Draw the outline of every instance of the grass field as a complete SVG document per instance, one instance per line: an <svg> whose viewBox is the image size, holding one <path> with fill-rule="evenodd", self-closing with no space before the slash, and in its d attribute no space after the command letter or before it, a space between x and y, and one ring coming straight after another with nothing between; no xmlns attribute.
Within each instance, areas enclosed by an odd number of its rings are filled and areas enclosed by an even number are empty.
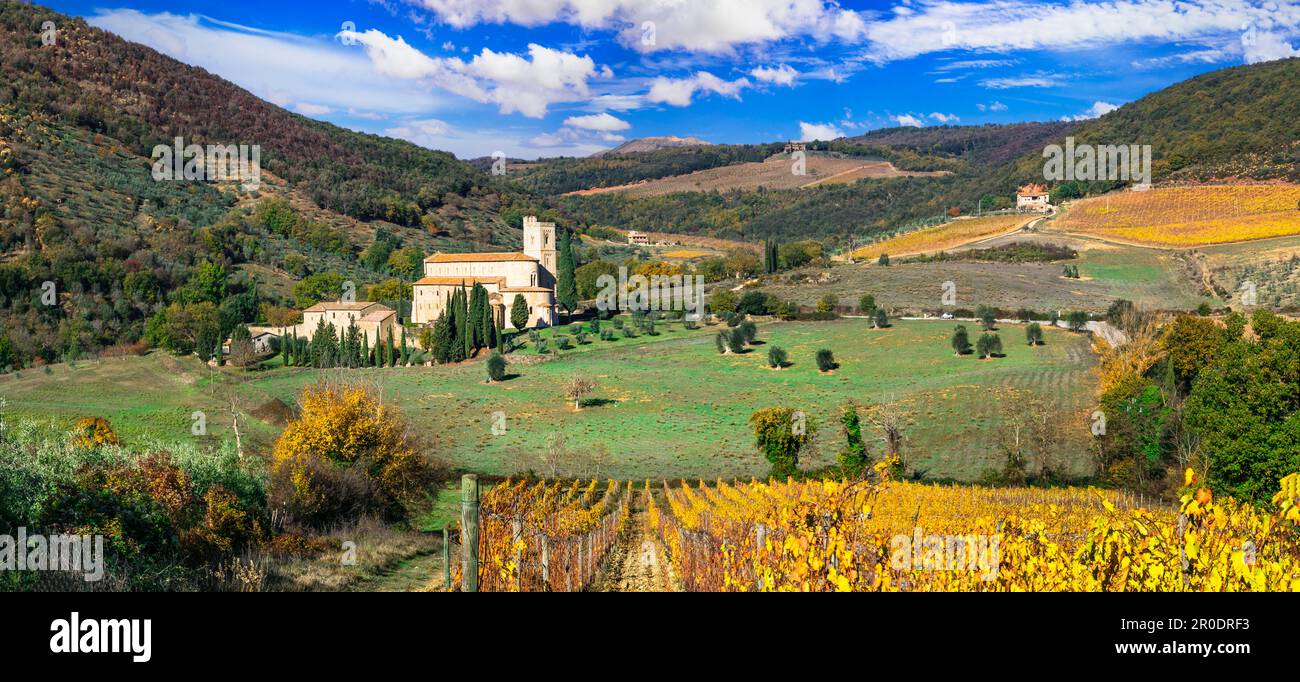
<svg viewBox="0 0 1300 682"><path fill-rule="evenodd" d="M759 162L744 163L702 170L691 173L624 185L575 191L570 195L586 195L617 192L634 197L656 196L678 192L691 192L769 189L793 189L831 183L850 183L860 179L938 175L943 172L912 172L900 171L887 161L874 161L809 153L805 158L804 174L798 175L793 172L793 161L789 154L778 154Z"/></svg>
<svg viewBox="0 0 1300 682"><path fill-rule="evenodd" d="M596 465L591 454L608 450L599 474L633 478L742 477L766 474L769 465L754 451L746 421L755 409L782 404L803 410L823 426L815 451L805 459L805 468L831 464L841 443L836 416L844 401L895 402L910 414L906 445L916 467L931 477L970 480L1001 464L995 442L1002 411L1019 397L1036 395L1058 408L1063 440L1059 454L1077 474L1085 472L1086 416L1094 384L1090 368L1094 362L1085 337L1048 329L1046 346L1034 349L1022 345L1023 329L1011 326L1002 331L1007 357L989 361L954 357L949 348L950 322L900 322L892 329L871 331L864 319L832 322L761 324L759 340L786 348L794 365L781 371L766 368L766 344L741 355L718 356L712 338L716 328L589 344L556 360L523 353L514 354L507 382L487 384L482 362L450 367L336 371L286 369L223 377L210 385L193 368L178 370L161 354L125 359L0 379L0 394L9 400L11 412L65 420L94 413L109 418L126 438L188 439L191 411L207 408L210 438L232 438L221 395L235 393L250 410L274 398L292 406L303 386L325 377L370 380L401 405L408 419L428 438L432 451L456 467L495 475L546 470L540 456L552 434L563 434L566 443L557 474L591 476ZM560 385L577 371L594 378L599 386L580 412L561 396ZM830 347L841 367L830 374L819 374L812 360L815 351ZM492 435L492 412L505 413L505 434ZM277 427L259 421L246 432L273 434Z"/></svg>
<svg viewBox="0 0 1300 682"><path fill-rule="evenodd" d="M1061 216L1054 221L1053 229L1090 235L1130 243L1181 248L1300 234L1300 185L1270 184L1266 185L1224 185L1156 188L1143 192L1127 191L1071 202Z"/></svg>
<svg viewBox="0 0 1300 682"><path fill-rule="evenodd" d="M856 259L877 259L882 253L893 257L928 253L952 249L979 240L1010 232L1039 217L1015 214L988 217L955 219L945 224L906 233L857 249L851 255Z"/></svg>
<svg viewBox="0 0 1300 682"><path fill-rule="evenodd" d="M981 243L981 248L1013 242L1030 242L1068 246L1077 250L1078 258L1060 263L995 263L957 260L933 262L895 263L886 267L871 261L858 264L838 264L828 269L804 269L793 274L791 284L782 283L762 286L765 292L811 307L825 293L835 293L843 304L854 304L861 294L870 293L882 304L894 309L918 312L939 310L945 281L955 283L957 298L955 308L974 309L980 303L1012 311L1024 308L1040 312L1081 310L1103 313L1114 299L1125 298L1145 308L1191 310L1205 299L1217 304L1216 298L1208 297L1190 274L1183 254L1168 250L1144 248L1058 234L1019 233ZM1063 277L1063 263L1079 266L1080 279ZM825 282L817 275L827 272Z"/></svg>

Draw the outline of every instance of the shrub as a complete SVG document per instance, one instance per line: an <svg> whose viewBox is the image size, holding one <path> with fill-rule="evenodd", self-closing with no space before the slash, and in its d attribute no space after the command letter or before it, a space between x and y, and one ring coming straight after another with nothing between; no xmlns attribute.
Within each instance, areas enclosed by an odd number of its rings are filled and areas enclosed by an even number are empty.
<svg viewBox="0 0 1300 682"><path fill-rule="evenodd" d="M951 341L951 345L957 355L962 355L969 354L972 348L969 339L967 330L964 325L956 325Z"/></svg>
<svg viewBox="0 0 1300 682"><path fill-rule="evenodd" d="M616 339L613 329L602 329L599 334L601 340L606 341L612 341Z"/></svg>
<svg viewBox="0 0 1300 682"><path fill-rule="evenodd" d="M787 352L783 349L773 345L768 352L768 363L770 367L778 369L784 368L787 364L788 358Z"/></svg>
<svg viewBox="0 0 1300 682"><path fill-rule="evenodd" d="M981 359L989 358L1002 353L1002 346L999 334L985 332L980 337L976 344L977 353Z"/></svg>
<svg viewBox="0 0 1300 682"><path fill-rule="evenodd" d="M838 297L831 293L826 293L818 301L816 305L816 310L819 312L833 312L838 305Z"/></svg>
<svg viewBox="0 0 1300 682"><path fill-rule="evenodd" d="M405 517L405 502L423 492L435 476L435 469L420 450L398 407L382 402L375 388L324 382L304 388L301 397L302 410L299 418L289 423L275 443L272 455L272 500L302 524L317 527L353 518L359 511L378 513L389 520Z"/></svg>
<svg viewBox="0 0 1300 682"><path fill-rule="evenodd" d="M746 320L739 325L736 330L741 336L745 345L752 345L757 338L757 328L754 322Z"/></svg>
<svg viewBox="0 0 1300 682"><path fill-rule="evenodd" d="M622 329L624 326L624 319L621 317L615 317L610 320L613 325L616 329Z"/></svg>
<svg viewBox="0 0 1300 682"><path fill-rule="evenodd" d="M729 332L722 330L715 335L715 346L719 354L725 354L728 349L728 341L727 337Z"/></svg>
<svg viewBox="0 0 1300 682"><path fill-rule="evenodd" d="M1041 326L1036 322L1029 324L1026 329L1026 337L1028 345L1033 346L1043 345L1043 334Z"/></svg>
<svg viewBox="0 0 1300 682"><path fill-rule="evenodd" d="M815 358L819 371L824 372L828 372L834 369L838 366L835 362L833 356L832 351L828 349L821 349L816 352Z"/></svg>
<svg viewBox="0 0 1300 682"><path fill-rule="evenodd" d="M493 352L486 361L486 366L489 380L493 382L498 382L504 380L507 362L499 352Z"/></svg>
<svg viewBox="0 0 1300 682"><path fill-rule="evenodd" d="M790 408L784 407L773 407L754 412L749 419L749 423L755 435L755 446L772 465L772 477L790 476L798 473L799 454L812 439L816 429L815 424L811 418Z"/></svg>
<svg viewBox="0 0 1300 682"><path fill-rule="evenodd" d="M569 336L558 336L554 339L557 347L562 350L566 350L572 347L572 342Z"/></svg>
<svg viewBox="0 0 1300 682"><path fill-rule="evenodd" d="M625 338L635 338L639 335L636 330L633 326L625 326L622 330Z"/></svg>
<svg viewBox="0 0 1300 682"><path fill-rule="evenodd" d="M584 345L589 343L587 336L584 332L578 332L573 335L574 341L579 345Z"/></svg>
<svg viewBox="0 0 1300 682"><path fill-rule="evenodd" d="M76 443L81 447L93 449L105 445L120 445L120 439L108 421L101 417L88 417L77 420L74 429L77 434Z"/></svg>
<svg viewBox="0 0 1300 682"><path fill-rule="evenodd" d="M890 324L888 320L888 316L884 308L878 307L875 311L872 322L874 328L879 329L889 328Z"/></svg>
<svg viewBox="0 0 1300 682"><path fill-rule="evenodd" d="M860 313L869 315L873 313L876 307L874 296L870 294L865 294L860 297L858 304L858 309Z"/></svg>

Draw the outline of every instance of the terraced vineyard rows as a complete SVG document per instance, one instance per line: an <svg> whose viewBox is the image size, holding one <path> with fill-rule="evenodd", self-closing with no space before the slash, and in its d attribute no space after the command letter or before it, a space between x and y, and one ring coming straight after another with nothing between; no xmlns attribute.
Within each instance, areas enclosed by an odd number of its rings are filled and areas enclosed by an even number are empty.
<svg viewBox="0 0 1300 682"><path fill-rule="evenodd" d="M1286 477L1273 501L1277 511L1270 514L1232 500L1218 501L1187 472L1187 490L1179 508L1146 508L1114 493L1088 489L958 488L889 481L888 465L877 465L878 481L775 482L662 487L663 505L651 505L646 522L662 540L687 591L1300 591L1300 474Z"/></svg>
<svg viewBox="0 0 1300 682"><path fill-rule="evenodd" d="M628 517L631 485L610 480L602 489L594 478L589 483L571 482L514 482L494 487L481 499L478 551L478 590L483 591L579 591L590 585L600 569L602 558L614 543ZM458 567L453 576L453 588L460 589L466 578Z"/></svg>
<svg viewBox="0 0 1300 682"><path fill-rule="evenodd" d="M1040 216L1019 214L1004 214L993 216L956 219L944 224L909 232L862 247L852 252L854 259L874 259L885 253L892 257L942 251L1016 230Z"/></svg>
<svg viewBox="0 0 1300 682"><path fill-rule="evenodd" d="M1052 229L1097 236L1124 242L1167 247L1185 247L1251 240L1300 234L1300 185L1282 184L1255 185L1223 185L1155 188L1144 192L1131 191L1109 194L1070 203L1063 215L1053 222Z"/></svg>

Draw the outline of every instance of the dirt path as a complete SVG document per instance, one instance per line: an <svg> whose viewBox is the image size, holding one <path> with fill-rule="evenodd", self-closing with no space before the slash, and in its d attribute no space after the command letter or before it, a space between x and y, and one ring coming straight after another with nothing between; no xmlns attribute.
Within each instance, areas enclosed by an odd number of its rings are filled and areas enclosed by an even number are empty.
<svg viewBox="0 0 1300 682"><path fill-rule="evenodd" d="M610 550L606 560L604 572L593 586L593 591L606 592L655 592L678 591L677 582L670 563L660 543L647 529L647 516L645 510L637 508L632 513L618 540Z"/></svg>

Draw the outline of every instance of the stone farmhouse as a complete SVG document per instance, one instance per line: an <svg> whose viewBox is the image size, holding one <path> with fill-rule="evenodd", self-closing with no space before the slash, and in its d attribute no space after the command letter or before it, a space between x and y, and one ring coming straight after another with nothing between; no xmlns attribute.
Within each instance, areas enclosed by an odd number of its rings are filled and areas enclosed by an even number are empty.
<svg viewBox="0 0 1300 682"><path fill-rule="evenodd" d="M282 336L311 338L322 321L327 325L333 324L341 339L351 324L355 323L360 333L373 348L380 339L386 342L390 337L396 341L400 339L401 335L395 310L379 303L338 301L317 303L303 311L303 320L300 324L289 327L250 327L250 333L256 336L265 331Z"/></svg>
<svg viewBox="0 0 1300 682"><path fill-rule="evenodd" d="M523 221L523 251L449 254L439 253L424 259L424 277L414 283L411 322L423 325L433 324L442 313L455 288L472 289L475 284L482 285L487 291L495 322L503 329L515 329L509 316L516 299L522 297L529 307L528 328L552 326L556 323L555 294L557 268L556 227L554 223L541 222L534 216L526 216Z"/></svg>
<svg viewBox="0 0 1300 682"><path fill-rule="evenodd" d="M1017 193L1017 210L1024 211L1045 212L1050 209L1048 190L1044 186L1037 184L1029 184L1020 188Z"/></svg>

